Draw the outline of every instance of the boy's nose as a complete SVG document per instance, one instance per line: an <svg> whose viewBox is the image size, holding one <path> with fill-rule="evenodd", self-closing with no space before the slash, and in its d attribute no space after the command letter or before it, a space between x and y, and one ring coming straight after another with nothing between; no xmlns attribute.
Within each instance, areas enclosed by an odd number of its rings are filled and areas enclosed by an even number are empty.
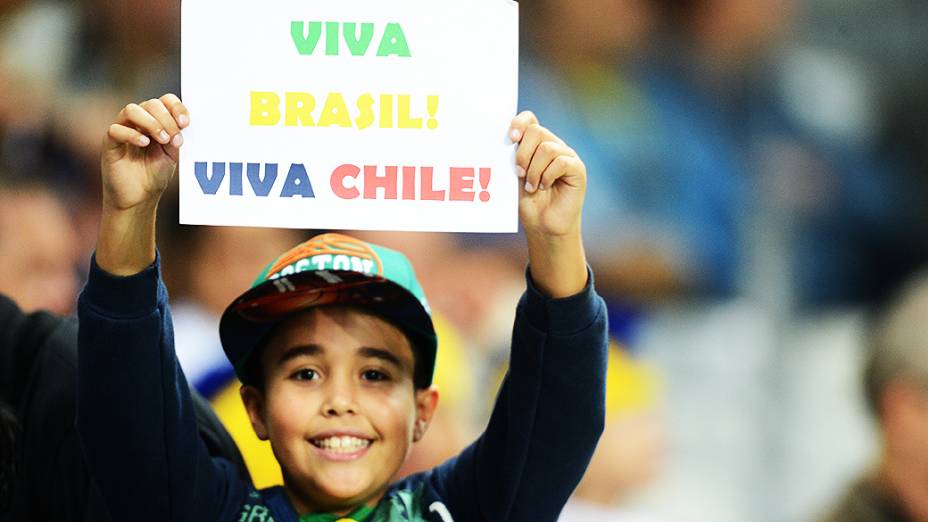
<svg viewBox="0 0 928 522"><path fill-rule="evenodd" d="M329 384L325 400L322 406L324 416L337 416L357 413L357 406L353 391L349 383L337 381L344 381L340 379L333 379Z"/></svg>
<svg viewBox="0 0 928 522"><path fill-rule="evenodd" d="M325 416L337 416L356 413L356 409L352 401L347 400L342 397L337 397L327 402L327 403L324 407Z"/></svg>

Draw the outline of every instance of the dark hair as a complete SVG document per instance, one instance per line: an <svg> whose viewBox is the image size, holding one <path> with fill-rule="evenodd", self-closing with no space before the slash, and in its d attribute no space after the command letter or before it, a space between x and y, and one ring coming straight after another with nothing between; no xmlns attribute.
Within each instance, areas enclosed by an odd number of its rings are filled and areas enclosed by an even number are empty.
<svg viewBox="0 0 928 522"><path fill-rule="evenodd" d="M277 332L277 328L287 320L285 318L259 342L242 363L243 384L255 387L263 393L265 386L261 355L269 342ZM397 327L403 333L410 345L413 355L413 381L415 390L421 390L429 387L433 378L428 369L428 365L419 363L421 349L416 334L386 319L380 318ZM370 310L358 309L370 314ZM294 313L306 311L302 310ZM379 317L377 314L371 314Z"/></svg>

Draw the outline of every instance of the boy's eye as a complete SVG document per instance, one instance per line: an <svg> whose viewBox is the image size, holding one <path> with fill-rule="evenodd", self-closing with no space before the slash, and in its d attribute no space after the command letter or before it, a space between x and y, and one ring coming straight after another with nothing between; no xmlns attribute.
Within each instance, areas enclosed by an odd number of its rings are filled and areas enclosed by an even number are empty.
<svg viewBox="0 0 928 522"><path fill-rule="evenodd" d="M294 373L291 377L296 380L303 380L307 381L312 380L318 378L318 374L315 370L309 369L300 369Z"/></svg>
<svg viewBox="0 0 928 522"><path fill-rule="evenodd" d="M382 381L389 380L389 376L383 372L376 370L367 370L362 373L362 377L364 380L375 381Z"/></svg>

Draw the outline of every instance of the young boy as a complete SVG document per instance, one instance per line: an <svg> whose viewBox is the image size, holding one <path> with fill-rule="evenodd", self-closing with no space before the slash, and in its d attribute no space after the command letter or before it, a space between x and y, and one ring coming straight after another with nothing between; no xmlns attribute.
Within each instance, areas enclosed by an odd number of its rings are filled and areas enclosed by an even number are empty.
<svg viewBox="0 0 928 522"><path fill-rule="evenodd" d="M187 110L175 95L126 106L106 135L102 160L103 204L99 238L88 282L79 301L80 339L78 426L87 459L114 519L140 521L481 521L553 521L581 477L603 426L606 320L604 305L593 289L581 243L580 216L586 181L585 168L574 152L526 112L513 119L511 137L518 144L517 167L524 184L518 205L529 248L528 288L517 308L510 367L486 431L461 454L433 470L390 484L413 444L425 433L439 397L431 382L436 342L426 303L408 261L401 254L340 235L319 236L273 260L253 286L228 307L219 326L224 348L243 383L241 394L258 437L269 439L284 476L284 486L257 491L222 459L211 459L197 436L188 389L174 354L171 319L155 246L155 208L176 167L183 129L191 122Z"/></svg>

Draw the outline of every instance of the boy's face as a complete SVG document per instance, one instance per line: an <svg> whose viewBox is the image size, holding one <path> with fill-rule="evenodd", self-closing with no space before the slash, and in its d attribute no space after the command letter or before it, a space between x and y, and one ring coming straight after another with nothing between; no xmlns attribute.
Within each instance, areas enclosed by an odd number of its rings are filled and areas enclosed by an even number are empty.
<svg viewBox="0 0 928 522"><path fill-rule="evenodd" d="M423 435L437 403L437 392L432 388L415 391L413 383L414 359L412 348L406 336L395 326L373 315L349 307L318 307L299 313L278 327L261 354L264 390L243 386L242 396L256 432L260 438L269 440L283 471L287 491L299 512L337 511L378 500L407 456L412 443Z"/></svg>

